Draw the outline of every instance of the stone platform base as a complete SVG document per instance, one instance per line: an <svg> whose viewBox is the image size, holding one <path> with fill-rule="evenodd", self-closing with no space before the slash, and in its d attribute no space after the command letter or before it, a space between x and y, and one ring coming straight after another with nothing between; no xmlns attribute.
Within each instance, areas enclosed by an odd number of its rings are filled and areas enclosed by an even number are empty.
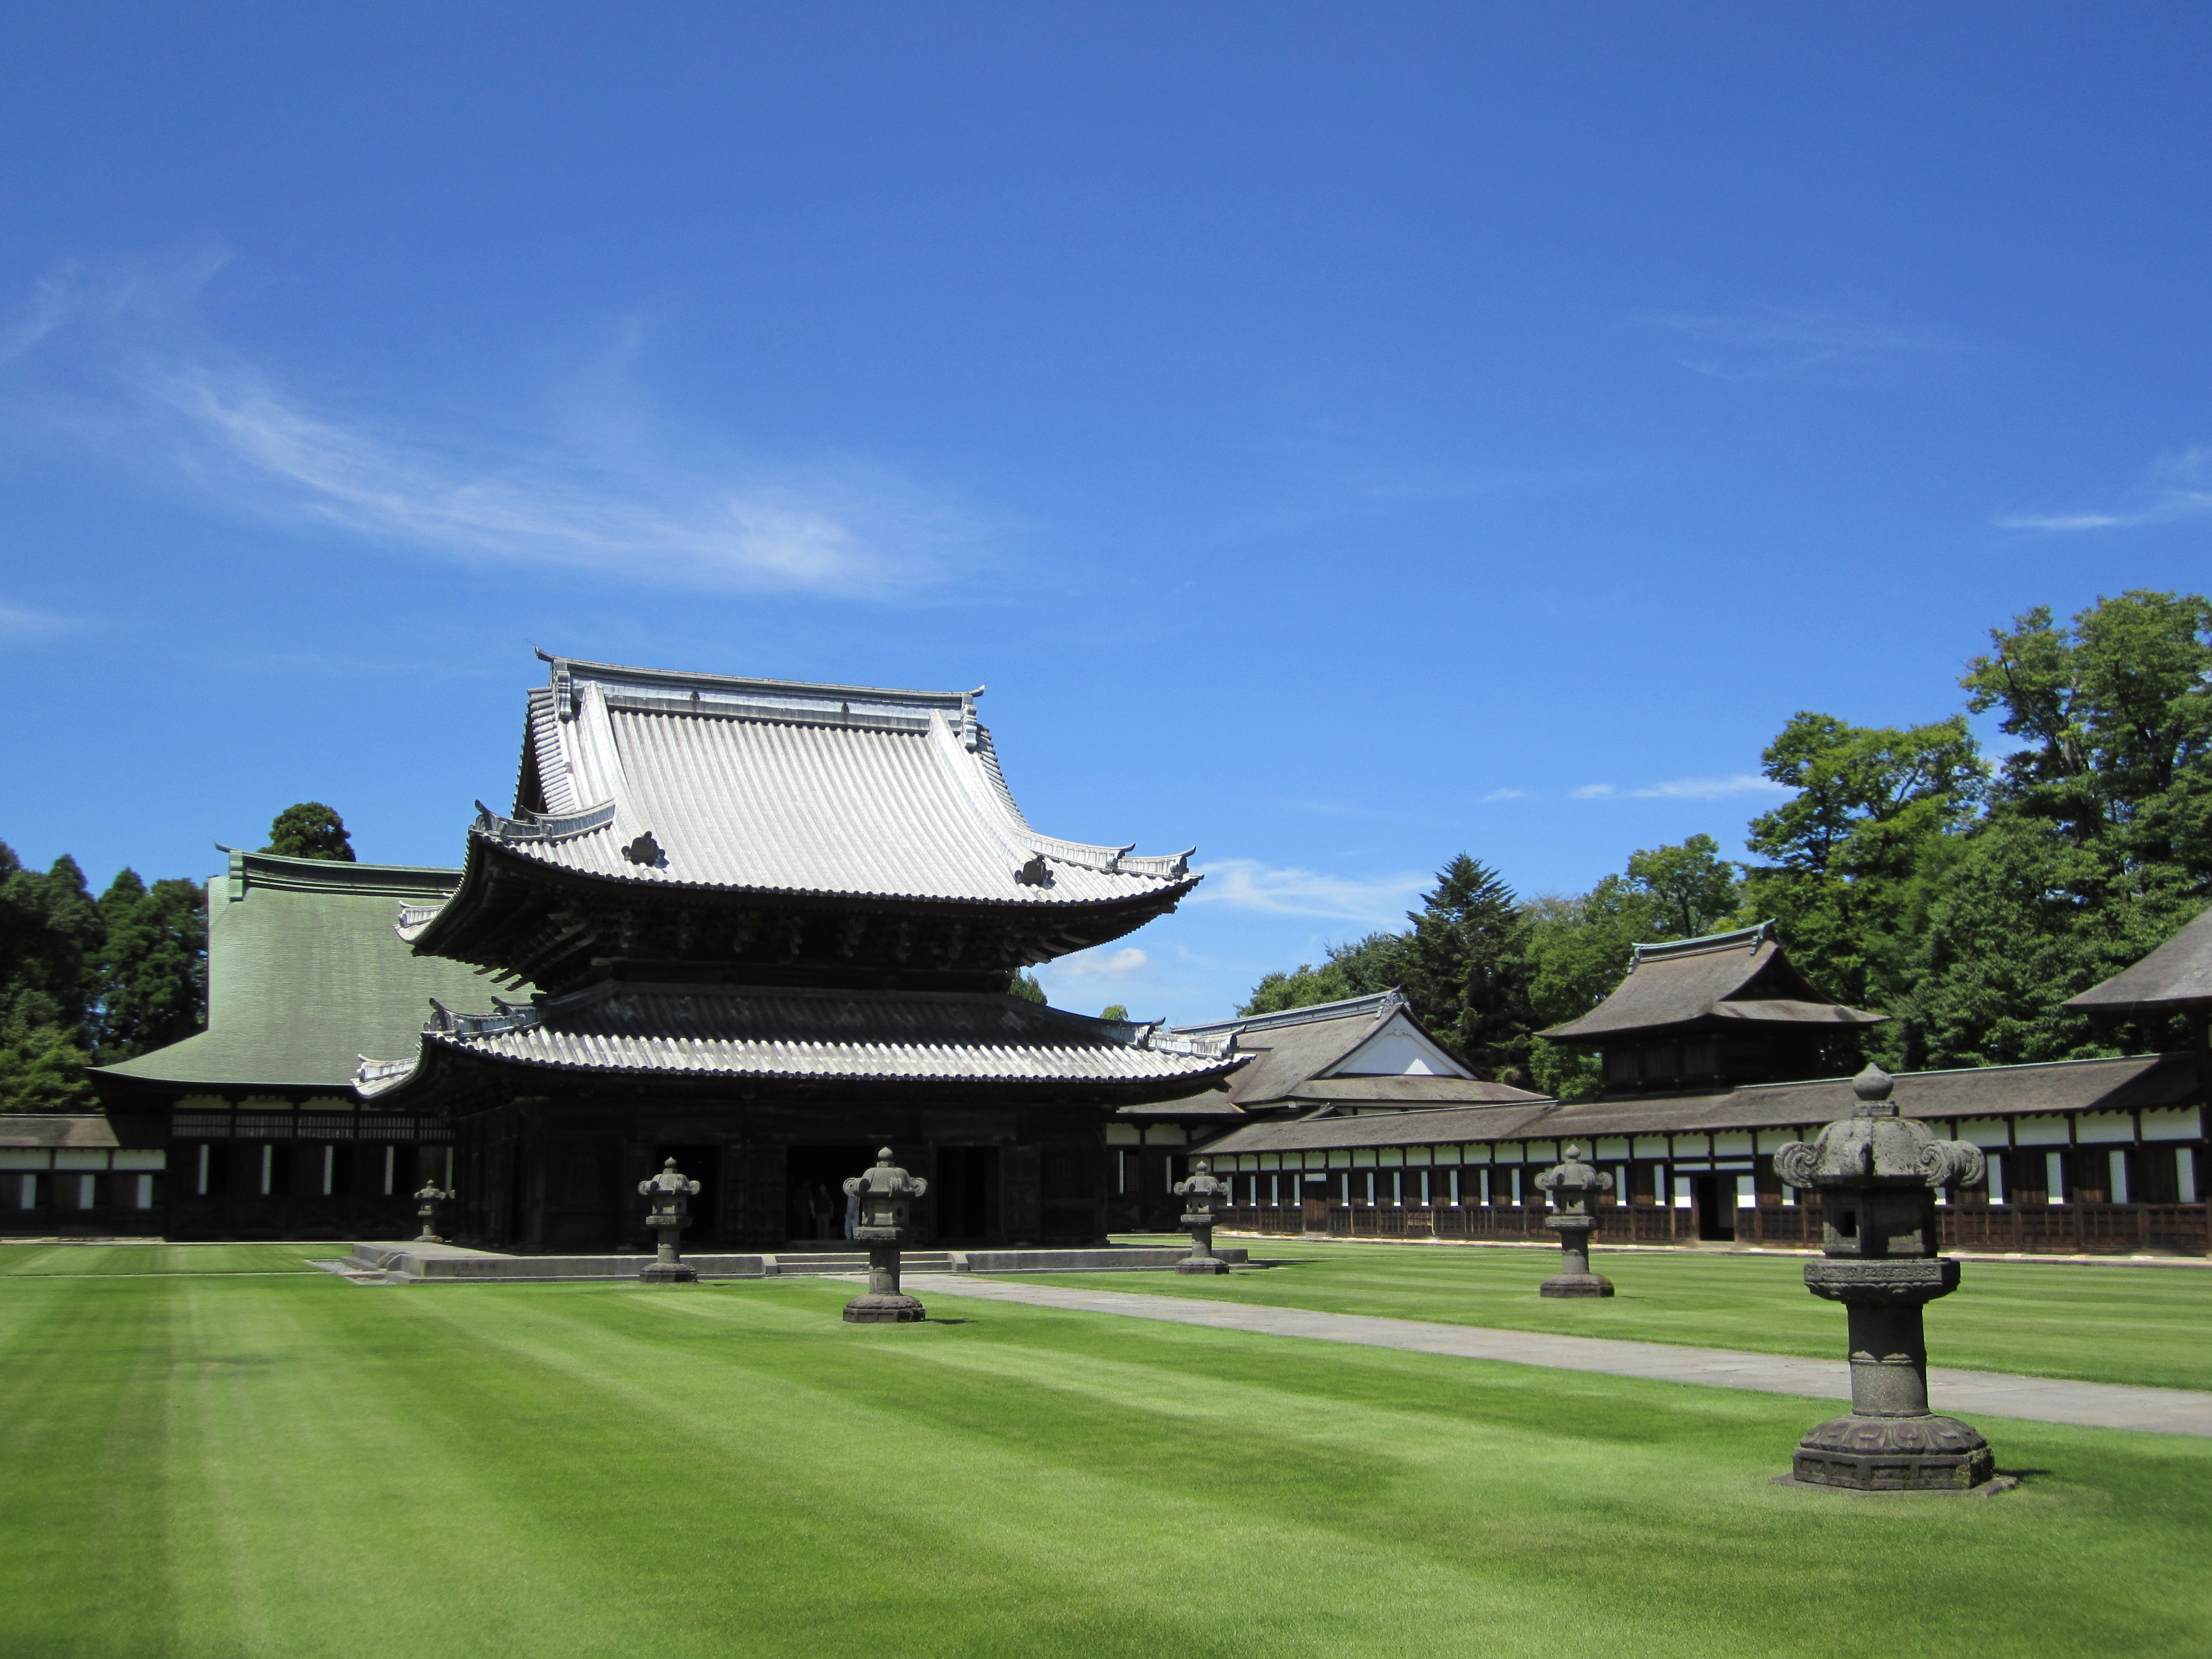
<svg viewBox="0 0 2212 1659"><path fill-rule="evenodd" d="M641 1270L637 1276L641 1282L653 1284L696 1283L700 1276L696 1269L690 1264L683 1262L662 1263L656 1261Z"/></svg>
<svg viewBox="0 0 2212 1659"><path fill-rule="evenodd" d="M1967 1491L1979 1486L1994 1478L1993 1455L1984 1437L1966 1423L1944 1416L1881 1417L1852 1414L1829 1419L1808 1432L1794 1455L1791 1475L1796 1484L1861 1491Z"/></svg>
<svg viewBox="0 0 2212 1659"><path fill-rule="evenodd" d="M845 1322L915 1322L927 1320L926 1310L920 1301L909 1296L866 1294L849 1300L842 1312Z"/></svg>
<svg viewBox="0 0 2212 1659"><path fill-rule="evenodd" d="M355 1243L344 1268L354 1282L393 1284L634 1280L657 1259L653 1254L581 1255L509 1255L447 1245L421 1245L410 1242ZM902 1252L902 1267L908 1272L1004 1273L1170 1269L1188 1255L1189 1244L1173 1247L1117 1246L1097 1248L956 1251L908 1249ZM684 1263L707 1281L780 1276L865 1273L869 1266L866 1251L807 1249L782 1254L722 1254L702 1250L688 1251ZM1216 1249L1217 1257L1234 1266L1246 1263L1249 1252L1241 1246Z"/></svg>
<svg viewBox="0 0 2212 1659"><path fill-rule="evenodd" d="M1543 1281L1540 1286L1540 1295L1547 1297L1611 1297L1616 1293L1610 1280L1599 1274L1570 1274L1561 1273Z"/></svg>
<svg viewBox="0 0 2212 1659"><path fill-rule="evenodd" d="M1187 1257L1175 1263L1175 1271L1183 1274L1225 1275L1231 1272L1231 1265L1228 1261L1216 1258L1204 1258Z"/></svg>

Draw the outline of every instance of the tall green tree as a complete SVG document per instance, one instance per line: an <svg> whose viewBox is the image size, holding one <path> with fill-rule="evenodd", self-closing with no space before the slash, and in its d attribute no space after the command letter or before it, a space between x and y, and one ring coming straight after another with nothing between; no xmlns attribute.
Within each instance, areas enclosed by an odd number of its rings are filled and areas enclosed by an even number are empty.
<svg viewBox="0 0 2212 1659"><path fill-rule="evenodd" d="M93 963L94 1000L90 1024L94 1060L107 1065L180 1040L204 1027L207 982L207 921L205 889L198 882L176 878L160 879L149 890L134 871L125 868L98 901L102 939Z"/></svg>
<svg viewBox="0 0 2212 1659"><path fill-rule="evenodd" d="M1376 994L1401 987L1407 975L1406 935L1377 931L1353 942L1330 946L1322 965L1304 964L1288 973L1275 970L1263 976L1238 1011L1239 1017L1252 1017Z"/></svg>
<svg viewBox="0 0 2212 1659"><path fill-rule="evenodd" d="M1990 653L1971 659L1962 682L1975 713L1998 712L2000 730L2023 743L2000 769L1989 812L1945 849L1940 881L1931 882L1912 983L1881 1038L1907 1064L1934 1066L2015 1063L2178 1045L2185 1037L2162 1021L2118 1034L2063 1012L2063 1000L2141 958L2212 900L2212 605L2201 596L2138 590L2100 600L2061 627L2045 607L2017 617L2011 630L1992 630Z"/></svg>
<svg viewBox="0 0 2212 1659"><path fill-rule="evenodd" d="M91 1091L79 1073L88 1048L89 969L102 938L99 913L76 860L64 854L44 873L25 868L11 848L0 842L0 1108L18 1110L81 1109L91 1103Z"/></svg>
<svg viewBox="0 0 2212 1659"><path fill-rule="evenodd" d="M1748 870L1744 902L1747 914L1777 921L1794 962L1832 996L1856 1006L1876 1006L1903 990L1910 967L1910 944L1928 898L1924 878L1931 848L1970 821L1986 793L1987 770L1963 716L1913 727L1858 727L1826 714L1800 712L1762 754L1763 772L1793 792L1788 799L1752 821L1747 840L1753 851L1774 861Z"/></svg>
<svg viewBox="0 0 2212 1659"><path fill-rule="evenodd" d="M357 861L343 820L335 810L319 802L303 802L288 807L272 821L270 843L262 851L291 857L349 862Z"/></svg>
<svg viewBox="0 0 2212 1659"><path fill-rule="evenodd" d="M1496 871L1462 852L1438 872L1436 889L1422 896L1423 908L1408 914L1413 927L1405 939L1405 989L1413 1013L1432 1036L1496 1080L1522 1085L1528 1080L1528 1050L1534 1026L1528 995L1528 924L1515 894Z"/></svg>

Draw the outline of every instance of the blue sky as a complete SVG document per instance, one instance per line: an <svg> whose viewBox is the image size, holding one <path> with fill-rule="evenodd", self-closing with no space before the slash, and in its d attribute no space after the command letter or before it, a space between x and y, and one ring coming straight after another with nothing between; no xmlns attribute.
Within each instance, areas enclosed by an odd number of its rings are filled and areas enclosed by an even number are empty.
<svg viewBox="0 0 2212 1659"><path fill-rule="evenodd" d="M456 862L472 799L509 795L532 646L601 660L892 685L991 688L983 705L1031 821L1055 835L1200 853L1206 896L1123 944L1047 970L1055 1001L1197 1019L1225 1013L1259 975L1394 920L1445 859L1468 849L1528 895L1584 889L1638 848L1709 830L1733 848L1759 806L1759 750L1801 708L1879 724L1950 714L1962 660L2014 613L2142 586L2203 590L2212 501L2207 198L2212 14L2200 6L1226 5L106 6L18 4L0 30L0 835L29 860L197 875L300 798L337 805L365 859Z"/></svg>

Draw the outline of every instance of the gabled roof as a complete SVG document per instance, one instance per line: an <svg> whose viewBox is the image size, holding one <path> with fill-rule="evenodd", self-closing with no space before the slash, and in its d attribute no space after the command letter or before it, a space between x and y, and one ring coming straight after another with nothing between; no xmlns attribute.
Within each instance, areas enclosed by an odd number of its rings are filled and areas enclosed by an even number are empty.
<svg viewBox="0 0 2212 1659"><path fill-rule="evenodd" d="M1063 840L1033 830L1012 800L971 692L903 691L626 668L550 657L551 684L530 694L521 775L513 817L483 808L471 829L465 893L486 852L623 886L1050 908L1169 902L1195 884L1187 852L1161 856ZM404 935L434 949L442 932L437 912L407 917Z"/></svg>
<svg viewBox="0 0 2212 1659"><path fill-rule="evenodd" d="M459 879L459 870L307 860L227 848L228 869L210 879L210 1021L208 1030L146 1054L88 1072L96 1085L313 1088L343 1092L349 1087L359 1054L412 1045L433 998L466 1003L483 996L484 977L458 963L415 956L392 933L394 905L439 903Z"/></svg>
<svg viewBox="0 0 2212 1659"><path fill-rule="evenodd" d="M702 1078L937 1081L971 1084L1044 1083L1145 1087L1201 1086L1243 1064L1230 1040L1181 1038L1155 1027L1094 1019L1004 994L912 991L872 992L725 985L650 985L604 981L579 992L478 1017L438 1011L409 1059L362 1062L356 1088L364 1099L381 1100L432 1074L441 1058L458 1055L512 1066L606 1074L682 1074Z"/></svg>
<svg viewBox="0 0 2212 1659"><path fill-rule="evenodd" d="M1400 991L1391 991L1273 1013L1172 1028L1180 1037L1232 1039L1238 1049L1256 1056L1220 1091L1131 1111L1131 1115L1200 1117L1307 1108L1326 1102L1405 1109L1473 1103L1518 1103L1546 1098L1522 1090L1475 1078L1418 1028ZM1429 1073L1367 1073L1349 1071L1363 1048L1391 1034L1394 1027L1437 1067Z"/></svg>
<svg viewBox="0 0 2212 1659"><path fill-rule="evenodd" d="M2202 913L2132 967L2063 1003L2062 1006L2075 1012L2114 1016L2212 1007L2212 908Z"/></svg>
<svg viewBox="0 0 2212 1659"><path fill-rule="evenodd" d="M1555 1042L1593 1043L1698 1030L1854 1028L1881 1022L1884 1017L1841 1005L1816 988L1787 961L1769 921L1753 927L1692 939L1637 945L1627 975L1610 995L1589 1013L1539 1034Z"/></svg>

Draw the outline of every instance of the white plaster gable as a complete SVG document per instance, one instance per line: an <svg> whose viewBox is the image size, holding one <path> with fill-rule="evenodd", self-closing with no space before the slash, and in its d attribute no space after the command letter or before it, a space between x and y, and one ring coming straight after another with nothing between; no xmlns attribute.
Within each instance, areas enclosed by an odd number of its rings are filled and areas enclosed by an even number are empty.
<svg viewBox="0 0 2212 1659"><path fill-rule="evenodd" d="M1322 1076L1432 1076L1459 1079L1471 1078L1473 1074L1449 1057L1401 1009L1349 1054Z"/></svg>

